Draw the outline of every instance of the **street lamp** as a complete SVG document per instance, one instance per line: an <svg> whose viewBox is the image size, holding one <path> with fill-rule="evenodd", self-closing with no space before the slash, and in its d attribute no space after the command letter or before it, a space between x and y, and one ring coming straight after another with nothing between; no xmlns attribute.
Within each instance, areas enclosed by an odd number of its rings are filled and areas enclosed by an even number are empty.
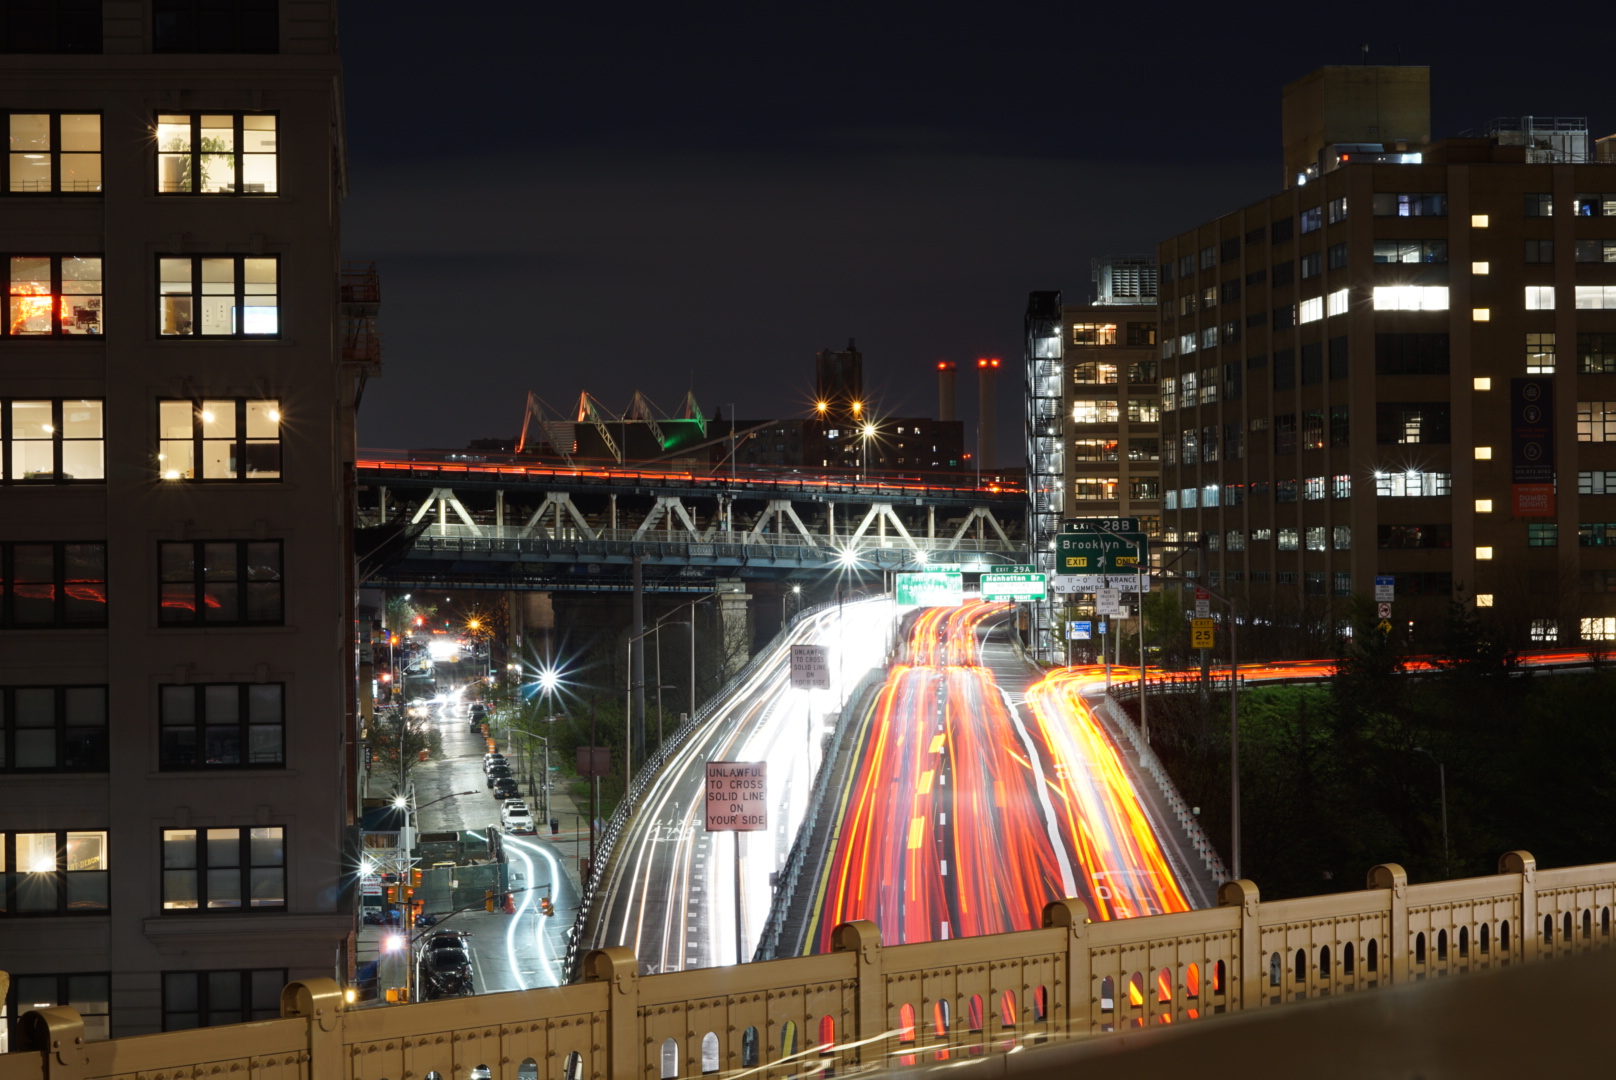
<svg viewBox="0 0 1616 1080"><path fill-rule="evenodd" d="M550 751L548 738L526 730L509 727L506 733L520 733L541 741L544 745L544 757L542 794L543 817L547 824L550 820L549 777L549 755ZM554 722L555 716L545 717L547 722ZM507 747L511 746L508 736Z"/></svg>
<svg viewBox="0 0 1616 1080"><path fill-rule="evenodd" d="M788 593L782 593L781 602L781 621L782 629L784 629L787 618L787 602L790 597L796 597L799 612L800 608L801 585L793 585Z"/></svg>
<svg viewBox="0 0 1616 1080"><path fill-rule="evenodd" d="M861 480L867 480L868 460L868 450L870 441L877 433L877 427L872 423L865 423L860 430L861 438ZM857 403L855 403L855 412L857 409Z"/></svg>
<svg viewBox="0 0 1616 1080"><path fill-rule="evenodd" d="M1424 754L1429 757L1438 765L1444 854L1444 877L1451 879L1451 871L1448 822L1445 789L1445 765L1430 751L1422 747L1417 746L1412 748L1416 752Z"/></svg>

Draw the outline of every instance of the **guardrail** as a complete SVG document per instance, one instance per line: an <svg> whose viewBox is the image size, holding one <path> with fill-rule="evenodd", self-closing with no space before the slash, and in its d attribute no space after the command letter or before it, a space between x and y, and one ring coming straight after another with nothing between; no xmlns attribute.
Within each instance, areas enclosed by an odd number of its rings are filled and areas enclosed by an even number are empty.
<svg viewBox="0 0 1616 1080"><path fill-rule="evenodd" d="M771 542L727 542L671 541L650 537L635 539L632 530L617 530L618 539L554 539L530 537L478 535L464 525L431 526L414 541L417 550L486 555L559 557L569 561L640 556L684 562L706 559L746 562L767 560L827 564L843 561L848 551L865 557L887 553L907 558L923 550L929 563L951 563L972 561L961 556L984 553L1022 556L1026 546L994 540L938 540L934 542L918 537L914 545L889 537L884 540L868 536L857 539L839 538L835 547L827 539L776 534ZM514 535L518 528L505 525L504 530ZM494 531L494 526L480 527L485 534Z"/></svg>
<svg viewBox="0 0 1616 1080"><path fill-rule="evenodd" d="M1039 930L884 947L874 924L861 920L836 927L830 954L644 976L631 949L592 950L582 961L582 984L349 1011L334 980L314 979L291 984L281 994L281 1019L86 1043L81 1017L71 1008L32 1009L19 1018L19 1051L0 1056L0 1080L162 1080L239 1075L256 1080L364 1080L484 1077L493 1080L671 1077L767 1068L777 1075L964 1060L1062 1037L1084 1038L1216 1020L1217 1015L1285 1008L1288 1004L1610 948L1616 896L1616 863L1540 871L1529 852L1505 853L1495 876L1413 885L1395 863L1372 867L1363 890L1267 903L1250 880L1225 882L1212 909L1091 923L1082 901L1064 898L1043 906ZM995 1075L1018 1070L998 1061ZM1588 1023L1600 1022L1595 1000Z"/></svg>
<svg viewBox="0 0 1616 1080"><path fill-rule="evenodd" d="M727 681L685 724L681 725L637 771L625 797L620 801L597 843L596 855L580 893L578 912L571 932L563 970L568 980L579 978L580 944L607 867L611 861L617 840L637 804L653 784L669 757L733 695L737 689L753 676L803 619L837 606L839 601L833 600L810 606L796 613L788 624L738 672ZM860 596L851 603L883 598L886 594Z"/></svg>

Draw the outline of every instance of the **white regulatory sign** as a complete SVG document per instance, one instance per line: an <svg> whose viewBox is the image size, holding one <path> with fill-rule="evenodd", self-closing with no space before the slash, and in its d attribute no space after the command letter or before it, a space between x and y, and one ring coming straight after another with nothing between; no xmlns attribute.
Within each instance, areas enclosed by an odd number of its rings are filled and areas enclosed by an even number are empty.
<svg viewBox="0 0 1616 1080"><path fill-rule="evenodd" d="M828 653L828 646L807 644L792 644L790 648L790 686L795 689L831 689Z"/></svg>
<svg viewBox="0 0 1616 1080"><path fill-rule="evenodd" d="M761 831L767 829L766 762L708 761L706 765L706 827L708 831Z"/></svg>
<svg viewBox="0 0 1616 1080"><path fill-rule="evenodd" d="M1111 616L1121 615L1121 595L1119 589L1103 588L1095 592L1096 613L1100 615Z"/></svg>

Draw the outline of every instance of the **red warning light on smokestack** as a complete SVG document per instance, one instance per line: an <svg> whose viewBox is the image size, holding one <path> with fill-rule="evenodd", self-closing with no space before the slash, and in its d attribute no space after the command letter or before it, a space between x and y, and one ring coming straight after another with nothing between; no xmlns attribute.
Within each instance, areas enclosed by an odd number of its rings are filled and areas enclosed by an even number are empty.
<svg viewBox="0 0 1616 1080"><path fill-rule="evenodd" d="M996 368L1000 366L1000 360L997 358L979 358L978 363L978 367L982 369L989 368Z"/></svg>

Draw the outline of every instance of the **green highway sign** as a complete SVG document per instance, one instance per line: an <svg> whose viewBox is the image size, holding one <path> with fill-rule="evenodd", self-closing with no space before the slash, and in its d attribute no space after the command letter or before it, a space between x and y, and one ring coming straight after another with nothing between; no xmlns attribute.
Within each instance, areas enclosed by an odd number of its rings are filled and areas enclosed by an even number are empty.
<svg viewBox="0 0 1616 1080"><path fill-rule="evenodd" d="M1062 532L1106 532L1122 534L1140 532L1140 520L1136 517L1068 519L1062 522Z"/></svg>
<svg viewBox="0 0 1616 1080"><path fill-rule="evenodd" d="M1047 596L1047 578L1043 573L987 573L982 576L980 586L980 598L984 601L1019 601L1043 599Z"/></svg>
<svg viewBox="0 0 1616 1080"><path fill-rule="evenodd" d="M1136 572L1148 557L1148 542L1144 533L1136 531L1120 532L1119 537L1097 532L1063 532L1056 536L1056 573L1064 575L1115 575Z"/></svg>
<svg viewBox="0 0 1616 1080"><path fill-rule="evenodd" d="M958 571L925 571L912 573L901 573L894 575L896 604L900 606L960 606L963 602L963 577Z"/></svg>
<svg viewBox="0 0 1616 1080"><path fill-rule="evenodd" d="M1028 564L996 564L985 568L983 572L993 574L1031 574L1037 572L1036 566Z"/></svg>

